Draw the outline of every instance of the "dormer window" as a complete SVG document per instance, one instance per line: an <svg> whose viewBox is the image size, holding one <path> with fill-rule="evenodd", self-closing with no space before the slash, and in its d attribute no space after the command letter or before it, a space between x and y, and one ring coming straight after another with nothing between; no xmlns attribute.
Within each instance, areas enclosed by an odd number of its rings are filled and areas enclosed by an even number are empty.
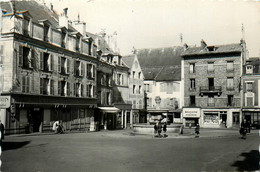
<svg viewBox="0 0 260 172"><path fill-rule="evenodd" d="M45 41L49 42L50 40L50 33L51 33L50 29L50 25L46 24L44 24L44 41Z"/></svg>
<svg viewBox="0 0 260 172"><path fill-rule="evenodd" d="M23 21L23 33L25 36L29 36L30 30L31 30L30 27L31 26L30 22L30 18L25 17Z"/></svg>
<svg viewBox="0 0 260 172"><path fill-rule="evenodd" d="M251 65L247 65L246 68L246 74L252 74L253 72L253 66Z"/></svg>
<svg viewBox="0 0 260 172"><path fill-rule="evenodd" d="M122 65L122 59L121 61L122 57L118 56L118 65Z"/></svg>

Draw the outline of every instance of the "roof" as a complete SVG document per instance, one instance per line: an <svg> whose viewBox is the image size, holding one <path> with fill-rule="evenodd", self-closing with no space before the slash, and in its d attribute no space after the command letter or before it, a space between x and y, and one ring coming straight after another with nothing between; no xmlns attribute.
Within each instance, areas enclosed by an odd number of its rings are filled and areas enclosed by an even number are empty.
<svg viewBox="0 0 260 172"><path fill-rule="evenodd" d="M200 55L217 54L227 53L242 52L242 48L241 44L237 43L237 44L217 45L213 46L206 46L205 48L197 47L188 47L182 54L182 56L189 56ZM214 49L213 51L209 51L209 48Z"/></svg>
<svg viewBox="0 0 260 172"><path fill-rule="evenodd" d="M122 59L125 64L130 68L132 67L135 57L135 55L126 55L128 56L123 56Z"/></svg>
<svg viewBox="0 0 260 172"><path fill-rule="evenodd" d="M32 21L38 23L39 23L39 20L43 20L47 19L51 24L52 25L57 28L59 26L58 19L58 14L57 16L56 12L52 11L46 6L34 1L13 1L16 11L21 11L28 10L29 13L32 17L33 15ZM6 10L7 13L12 13L11 3L9 2L1 2L0 5L2 9L2 10Z"/></svg>
<svg viewBox="0 0 260 172"><path fill-rule="evenodd" d="M143 67L142 70L145 80L165 81L180 81L181 79L181 67L180 65L176 65L174 66L161 66L147 67Z"/></svg>
<svg viewBox="0 0 260 172"><path fill-rule="evenodd" d="M184 48L179 46L175 46L173 47L162 48L150 49L143 49L137 50L137 57L139 61L141 67L158 66L170 66L181 65L181 55L184 50Z"/></svg>
<svg viewBox="0 0 260 172"><path fill-rule="evenodd" d="M260 58L251 58L246 61L246 65L251 65L255 66L256 65L260 65Z"/></svg>

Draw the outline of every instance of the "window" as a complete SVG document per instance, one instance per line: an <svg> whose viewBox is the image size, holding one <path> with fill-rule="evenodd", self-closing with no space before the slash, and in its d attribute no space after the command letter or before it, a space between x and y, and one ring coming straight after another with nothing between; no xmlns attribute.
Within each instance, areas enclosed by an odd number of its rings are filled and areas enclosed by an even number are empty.
<svg viewBox="0 0 260 172"><path fill-rule="evenodd" d="M75 76L83 76L84 65L83 62L75 60L74 63L74 72Z"/></svg>
<svg viewBox="0 0 260 172"><path fill-rule="evenodd" d="M108 85L111 86L112 86L112 77L110 76L108 76Z"/></svg>
<svg viewBox="0 0 260 172"><path fill-rule="evenodd" d="M91 85L93 84L89 84L87 85L86 86L86 96L91 98L94 97L95 93L95 86Z"/></svg>
<svg viewBox="0 0 260 172"><path fill-rule="evenodd" d="M196 105L196 101L195 96L190 96L190 106L195 106Z"/></svg>
<svg viewBox="0 0 260 172"><path fill-rule="evenodd" d="M19 48L19 66L25 68L33 68L34 64L34 55L35 51L30 49L30 48L25 47L21 46Z"/></svg>
<svg viewBox="0 0 260 172"><path fill-rule="evenodd" d="M119 85L123 84L121 82L121 80L122 75L121 74L117 74L117 84Z"/></svg>
<svg viewBox="0 0 260 172"><path fill-rule="evenodd" d="M214 71L214 62L208 62L208 73L213 73Z"/></svg>
<svg viewBox="0 0 260 172"><path fill-rule="evenodd" d="M23 76L22 79L22 92L25 93L29 93L30 91L30 77L28 76Z"/></svg>
<svg viewBox="0 0 260 172"><path fill-rule="evenodd" d="M151 88L150 84L144 84L145 90L145 92L151 92Z"/></svg>
<svg viewBox="0 0 260 172"><path fill-rule="evenodd" d="M80 51L81 39L81 38L78 34L76 37L76 51L80 52L78 51Z"/></svg>
<svg viewBox="0 0 260 172"><path fill-rule="evenodd" d="M40 94L47 95L54 95L54 81L50 79L46 78L40 78Z"/></svg>
<svg viewBox="0 0 260 172"><path fill-rule="evenodd" d="M61 37L62 40L61 47L66 48L67 38L67 33L64 31L62 31L62 39Z"/></svg>
<svg viewBox="0 0 260 172"><path fill-rule="evenodd" d="M136 85L133 85L133 94L135 94Z"/></svg>
<svg viewBox="0 0 260 172"><path fill-rule="evenodd" d="M195 83L195 79L190 79L190 90L195 90L196 88Z"/></svg>
<svg viewBox="0 0 260 172"><path fill-rule="evenodd" d="M227 99L228 97L228 106L233 106L233 100L234 96L232 95L228 95Z"/></svg>
<svg viewBox="0 0 260 172"><path fill-rule="evenodd" d="M64 81L59 81L58 84L58 95L63 96L69 96L70 94L70 84L68 82Z"/></svg>
<svg viewBox="0 0 260 172"><path fill-rule="evenodd" d="M30 28L30 19L28 18L24 18L23 23L23 33L25 36L29 36Z"/></svg>
<svg viewBox="0 0 260 172"><path fill-rule="evenodd" d="M53 55L51 55L48 53L41 53L40 60L40 69L46 71L51 71L53 70L53 66L54 62Z"/></svg>
<svg viewBox="0 0 260 172"><path fill-rule="evenodd" d="M75 94L76 92L75 96L78 97L83 97L83 91L84 93L83 85L80 83L75 83L74 90L75 88Z"/></svg>
<svg viewBox="0 0 260 172"><path fill-rule="evenodd" d="M141 86L139 86L138 93L139 94L141 94Z"/></svg>
<svg viewBox="0 0 260 172"><path fill-rule="evenodd" d="M141 72L138 73L138 78L141 79Z"/></svg>
<svg viewBox="0 0 260 172"><path fill-rule="evenodd" d="M107 104L110 105L112 104L111 97L111 93L109 92L107 92Z"/></svg>
<svg viewBox="0 0 260 172"><path fill-rule="evenodd" d="M253 82L246 82L246 91L248 92L252 92L253 90Z"/></svg>
<svg viewBox="0 0 260 172"><path fill-rule="evenodd" d="M131 72L133 73L133 78L135 78L135 71Z"/></svg>
<svg viewBox="0 0 260 172"><path fill-rule="evenodd" d="M45 41L49 42L50 40L50 34L51 30L50 32L50 26L48 24L44 24L44 41Z"/></svg>
<svg viewBox="0 0 260 172"><path fill-rule="evenodd" d="M147 101L147 105L148 107L152 107L152 98L148 98Z"/></svg>
<svg viewBox="0 0 260 172"><path fill-rule="evenodd" d="M69 74L70 70L70 60L64 57L58 57L58 71L62 74Z"/></svg>
<svg viewBox="0 0 260 172"><path fill-rule="evenodd" d="M246 68L246 74L252 74L253 72L253 66L251 65L247 65Z"/></svg>
<svg viewBox="0 0 260 172"><path fill-rule="evenodd" d="M87 64L87 77L91 79L94 79L96 75L96 66L92 64Z"/></svg>
<svg viewBox="0 0 260 172"><path fill-rule="evenodd" d="M227 71L232 72L234 69L233 65L233 61L227 61Z"/></svg>
<svg viewBox="0 0 260 172"><path fill-rule="evenodd" d="M228 79L227 77L227 90L234 90L234 84L233 86L234 82L233 84L234 80L233 82L234 78L233 77L229 77Z"/></svg>
<svg viewBox="0 0 260 172"><path fill-rule="evenodd" d="M189 70L190 73L195 73L195 63L190 63Z"/></svg>

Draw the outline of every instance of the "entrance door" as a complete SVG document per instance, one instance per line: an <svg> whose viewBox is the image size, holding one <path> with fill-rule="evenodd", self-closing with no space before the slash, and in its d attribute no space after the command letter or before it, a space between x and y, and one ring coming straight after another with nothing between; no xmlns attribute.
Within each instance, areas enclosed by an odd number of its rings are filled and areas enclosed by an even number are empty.
<svg viewBox="0 0 260 172"><path fill-rule="evenodd" d="M29 124L30 123L32 129L31 132L40 132L40 127L42 123L43 119L42 121L43 117L42 110L41 110L37 108L36 108L32 110L31 109L31 113L29 117L30 118L29 122L30 120Z"/></svg>
<svg viewBox="0 0 260 172"><path fill-rule="evenodd" d="M208 78L208 85L209 83L208 87L209 85L209 90L213 90L214 88L214 78Z"/></svg>

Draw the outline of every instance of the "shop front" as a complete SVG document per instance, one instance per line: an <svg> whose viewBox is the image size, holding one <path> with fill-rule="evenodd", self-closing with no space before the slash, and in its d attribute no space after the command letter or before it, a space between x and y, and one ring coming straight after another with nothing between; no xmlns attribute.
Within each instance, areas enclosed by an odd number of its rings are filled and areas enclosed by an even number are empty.
<svg viewBox="0 0 260 172"><path fill-rule="evenodd" d="M251 123L251 125L260 124L260 109L258 108L243 108L242 111L242 119L246 119L246 121Z"/></svg>
<svg viewBox="0 0 260 172"><path fill-rule="evenodd" d="M109 130L113 130L118 128L118 120L120 109L119 109L115 107L98 107L97 112L95 115L95 125L97 126L95 130L96 131L100 129Z"/></svg>
<svg viewBox="0 0 260 172"><path fill-rule="evenodd" d="M187 127L193 127L197 125L198 124L200 124L201 125L199 120L200 118L200 108L183 108L183 116L184 126Z"/></svg>

